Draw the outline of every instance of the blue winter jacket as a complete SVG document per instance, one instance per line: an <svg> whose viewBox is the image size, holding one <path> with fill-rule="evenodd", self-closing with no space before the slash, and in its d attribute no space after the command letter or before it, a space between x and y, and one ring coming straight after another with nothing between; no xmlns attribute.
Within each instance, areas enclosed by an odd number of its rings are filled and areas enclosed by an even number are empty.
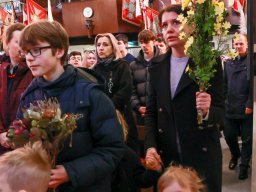
<svg viewBox="0 0 256 192"><path fill-rule="evenodd" d="M106 192L110 191L111 175L118 164L124 152L122 140L122 131L120 126L116 117L115 109L110 99L95 84L84 79L77 69L69 65L65 67L65 71L58 79L53 82L47 82L42 77L34 79L21 98L21 102L17 117L22 119L22 113L21 108L26 107L32 102L36 100L41 100L52 97L56 97L59 101L62 113L66 113L83 114L83 117L77 120L77 127L72 135L72 147L69 147L70 137L66 139L64 146L57 158L57 165L64 165L70 179L70 182L61 185L56 191L67 192Z"/></svg>

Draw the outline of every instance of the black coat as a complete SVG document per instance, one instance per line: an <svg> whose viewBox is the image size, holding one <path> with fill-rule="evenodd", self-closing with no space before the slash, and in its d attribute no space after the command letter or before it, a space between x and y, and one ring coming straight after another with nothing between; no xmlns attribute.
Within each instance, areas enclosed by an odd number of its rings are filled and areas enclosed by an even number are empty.
<svg viewBox="0 0 256 192"><path fill-rule="evenodd" d="M111 101L102 91L98 89L96 84L90 82L82 77L73 66L69 65L65 67L65 72L56 80L52 82L48 82L41 78L35 78L30 85L22 97L20 106L17 117L22 119L22 113L21 108L28 105L35 100L43 100L46 98L55 97L58 99L62 113L82 114L84 116L77 120L77 127L72 135L72 147L69 147L70 137L67 138L62 149L57 157L56 165L60 164L64 166L71 181L63 184L56 190L63 192L101 192L103 191L110 192L111 188L111 176L119 162L123 154L122 131L119 123L117 119L114 107Z"/></svg>
<svg viewBox="0 0 256 192"><path fill-rule="evenodd" d="M137 112L140 107L145 107L146 105L147 88L148 86L149 76L148 69L151 64L152 59L157 56L159 55L159 50L156 48L154 48L154 56L150 61L146 61L144 58L144 55L142 50L141 49L138 56L130 65L132 77L133 87L131 100L131 104L134 111Z"/></svg>
<svg viewBox="0 0 256 192"><path fill-rule="evenodd" d="M179 83L175 94L173 98L171 97L170 84L170 59L171 53L167 51L166 55L162 55L155 59L154 64L149 70L150 76L149 92L147 102L147 109L145 119L145 142L146 148L155 147L160 155L165 165L168 166L171 161L176 161L184 165L191 166L201 174L205 178L210 192L221 192L222 156L220 142L220 133L218 128L223 124L223 112L224 108L223 95L223 75L221 65L217 65L217 71L214 78L211 82L211 86L207 92L211 95L211 104L209 112L209 117L204 129L200 130L197 124L196 93L199 89L198 85L190 78L188 74L184 72ZM189 59L190 67L193 68L193 63Z"/></svg>
<svg viewBox="0 0 256 192"><path fill-rule="evenodd" d="M113 102L116 108L117 109L122 113L127 123L129 128L128 132L127 145L129 146L136 151L138 151L138 135L137 128L134 121L131 107L130 100L132 92L132 82L130 70L129 65L126 61L122 59L118 59L118 60L113 61L108 65L106 66L100 63L95 66L94 70L103 76L106 80L106 91L109 96Z"/></svg>
<svg viewBox="0 0 256 192"><path fill-rule="evenodd" d="M248 77L247 55L239 60L237 57L235 60L227 60L224 64L224 83L225 105L225 115L227 118L236 119L242 119L246 118L245 111L245 107L253 109L252 94L252 90L250 78L248 78Z"/></svg>

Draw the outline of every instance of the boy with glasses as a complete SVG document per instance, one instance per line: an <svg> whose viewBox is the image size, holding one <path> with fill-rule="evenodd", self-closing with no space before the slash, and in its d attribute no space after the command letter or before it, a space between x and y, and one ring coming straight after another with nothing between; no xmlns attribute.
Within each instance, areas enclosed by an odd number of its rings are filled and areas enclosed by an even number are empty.
<svg viewBox="0 0 256 192"><path fill-rule="evenodd" d="M116 116L115 110L113 105L109 98L100 90L97 85L83 78L79 71L71 65L64 66L69 44L67 34L63 27L57 22L39 21L27 26L22 33L20 41L20 45L26 58L27 63L35 78L22 96L20 106L17 117L22 119L22 108L37 100L43 100L48 98L55 97L59 101L62 113L67 113L82 114L83 117L77 120L77 127L72 135L72 147L69 146L70 138L65 141L57 158L56 167L51 170L51 175L49 188L56 188L56 191L68 192L70 191L77 192L94 191L92 192L110 191L111 175L123 154L122 131Z"/></svg>

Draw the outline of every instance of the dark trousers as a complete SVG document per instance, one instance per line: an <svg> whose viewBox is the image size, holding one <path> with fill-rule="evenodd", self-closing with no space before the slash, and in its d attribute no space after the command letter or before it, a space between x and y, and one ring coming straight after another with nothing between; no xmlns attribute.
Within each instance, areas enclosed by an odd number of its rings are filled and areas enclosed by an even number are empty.
<svg viewBox="0 0 256 192"><path fill-rule="evenodd" d="M252 114L248 116L244 119L233 119L225 118L224 125L224 134L227 145L228 145L231 152L232 157L237 158L241 155L241 165L243 165L248 166L251 158L252 152L252 138L253 122L253 118ZM239 134L241 134L242 146L240 151L238 142L238 138Z"/></svg>

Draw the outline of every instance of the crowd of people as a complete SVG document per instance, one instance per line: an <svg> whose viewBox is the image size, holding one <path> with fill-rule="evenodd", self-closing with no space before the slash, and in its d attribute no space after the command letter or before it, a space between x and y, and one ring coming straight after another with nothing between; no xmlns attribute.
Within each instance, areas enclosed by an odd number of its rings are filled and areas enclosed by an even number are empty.
<svg viewBox="0 0 256 192"><path fill-rule="evenodd" d="M1 57L0 76L0 181L6 185L0 185L0 191L21 191L25 192L54 190L58 192L135 192L140 188L154 187L154 191L165 192L181 191L194 192L206 191L211 192L221 192L222 182L222 155L220 141L221 129L224 129L224 135L231 152L229 169L233 170L241 159L238 179L243 180L247 178L252 151L252 89L251 82L247 75L247 35L241 34L232 42L239 55L234 60L228 59L224 61L224 68L219 60L215 66L215 74L211 81L211 87L205 92L200 92L198 86L186 72L186 65L193 66L193 62L185 53L185 42L179 38L181 24L177 19L178 15L185 12L180 5L168 5L159 12L159 19L162 29L162 38L157 38L152 31L144 29L138 35L139 53L136 57L127 52L128 38L123 34L114 35L110 33L98 34L95 38L95 50L73 51L68 54L69 44L67 32L58 22L38 21L26 26L17 22L8 27L3 38L3 48L6 56ZM51 167L48 155L39 142L13 150L6 134L14 119L24 119L23 110L35 101L48 99L53 97L58 100L62 113L82 114L82 118L77 119L77 127L72 134L72 148L70 144L71 137L65 140L57 157L55 166ZM144 144L139 143L137 125L144 127L145 133ZM203 126L198 127L197 116L198 109L203 113ZM84 77L85 72L99 80L97 82ZM241 150L238 144L239 135L242 140Z"/></svg>

